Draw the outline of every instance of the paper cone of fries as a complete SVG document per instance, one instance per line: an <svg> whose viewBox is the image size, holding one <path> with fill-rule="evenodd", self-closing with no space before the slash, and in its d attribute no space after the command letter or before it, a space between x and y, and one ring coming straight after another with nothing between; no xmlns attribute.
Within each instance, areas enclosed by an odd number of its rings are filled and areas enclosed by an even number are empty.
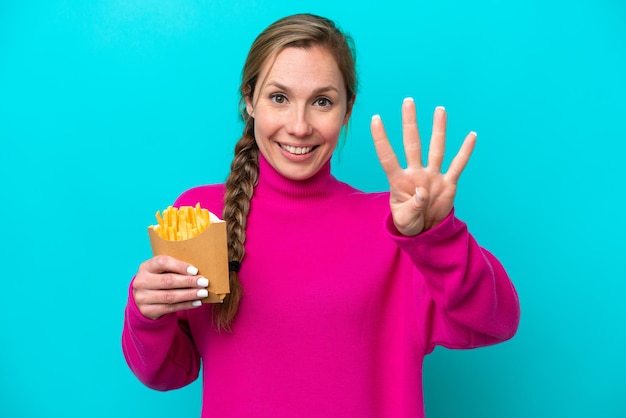
<svg viewBox="0 0 626 418"><path fill-rule="evenodd" d="M188 263L198 268L198 275L209 279L208 298L201 299L203 303L221 303L229 292L229 278L226 231L226 223L196 204L196 207L167 208L163 213L163 217L157 212L158 225L154 225L147 227L153 255L167 255Z"/></svg>

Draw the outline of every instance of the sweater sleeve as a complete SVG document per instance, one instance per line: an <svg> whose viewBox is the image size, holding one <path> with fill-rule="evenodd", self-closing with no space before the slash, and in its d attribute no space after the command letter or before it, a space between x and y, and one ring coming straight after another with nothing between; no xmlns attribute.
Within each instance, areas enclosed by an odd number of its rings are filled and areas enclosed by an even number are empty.
<svg viewBox="0 0 626 418"><path fill-rule="evenodd" d="M413 237L400 236L389 213L387 220L387 228L392 238L397 244L410 258L415 269L414 277L423 277L423 283L417 287L422 289L426 299L424 316L425 320L422 338L427 353L432 351L437 344L450 348L472 348L495 344L511 338L516 332L519 324L520 310L518 297L514 287L501 263L491 253L480 247L468 231L466 224L454 216L454 211L444 221L432 229Z"/></svg>
<svg viewBox="0 0 626 418"><path fill-rule="evenodd" d="M150 388L163 391L180 388L192 382L198 377L200 366L200 357L191 337L189 329L189 325L184 312L167 314L155 320L150 319L142 315L135 304L131 286L125 311L124 324L122 335L122 345L124 356L130 368L140 381Z"/></svg>
<svg viewBox="0 0 626 418"><path fill-rule="evenodd" d="M161 390L167 390L180 388L194 381L198 377L201 363L200 356L192 337L187 312L183 311L165 315L155 321L143 316L138 309L133 298L131 283L125 314L122 338L123 353L130 368L140 381L150 388ZM195 206L199 201L204 208L220 214L225 188L223 184L208 186L198 186L184 192L176 200L172 206L178 207L185 205Z"/></svg>

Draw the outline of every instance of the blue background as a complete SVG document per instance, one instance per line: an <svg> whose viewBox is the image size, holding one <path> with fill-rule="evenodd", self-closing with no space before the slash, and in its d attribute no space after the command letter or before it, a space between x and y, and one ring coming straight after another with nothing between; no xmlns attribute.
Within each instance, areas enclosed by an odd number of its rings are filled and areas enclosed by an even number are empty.
<svg viewBox="0 0 626 418"><path fill-rule="evenodd" d="M162 394L143 387L125 365L119 343L128 284L139 263L151 255L145 226L154 222L154 214L190 186L224 181L241 127L237 114L239 76L245 55L255 36L274 19L304 10L333 18L356 39L360 88L347 140L332 165L340 179L370 192L388 187L370 141L369 118L380 112L396 147L400 148L400 103L405 96L415 97L423 136L428 138L434 106L445 105L449 113L449 156L469 130L478 131L478 145L460 184L456 214L467 222L478 241L500 257L518 288L523 316L517 337L499 346L469 351L437 350L426 359L424 379L428 417L626 417L624 345L626 341L625 284L626 228L623 214L626 96L626 7L622 1L397 1L349 3L323 0L279 3L234 0L188 1L43 1L28 0L0 2L0 146L1 209L0 417L140 417L199 416L201 384Z"/></svg>

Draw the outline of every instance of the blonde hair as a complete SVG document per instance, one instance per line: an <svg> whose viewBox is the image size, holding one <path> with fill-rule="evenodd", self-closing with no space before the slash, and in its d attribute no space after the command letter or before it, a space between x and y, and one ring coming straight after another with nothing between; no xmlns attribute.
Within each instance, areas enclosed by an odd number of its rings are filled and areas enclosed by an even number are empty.
<svg viewBox="0 0 626 418"><path fill-rule="evenodd" d="M251 102L262 67L268 59L275 59L277 53L288 47L309 48L314 45L323 47L333 55L343 76L349 105L356 96L357 80L355 66L355 55L352 39L344 33L329 19L311 14L299 14L283 18L268 26L253 42L244 65L242 74L240 110L245 126L242 136L236 144L230 173L226 182L223 217L227 224L228 257L232 264L242 263L245 255L246 224L252 198L259 174L259 150L254 137L254 119L247 113L245 99L249 98ZM230 330L242 296L242 287L239 280L237 268L233 268L229 278L231 291L222 304L216 305L217 311L214 320L218 330Z"/></svg>

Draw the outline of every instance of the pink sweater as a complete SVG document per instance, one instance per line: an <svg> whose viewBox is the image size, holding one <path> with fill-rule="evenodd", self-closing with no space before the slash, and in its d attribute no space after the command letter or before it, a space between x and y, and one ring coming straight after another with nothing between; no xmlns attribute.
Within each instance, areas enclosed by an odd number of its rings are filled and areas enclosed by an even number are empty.
<svg viewBox="0 0 626 418"><path fill-rule="evenodd" d="M211 324L209 306L150 320L140 314L131 296L128 301L122 340L124 353L130 368L145 385L158 390L176 389L196 380L202 365L204 417L423 417L422 360L436 345L465 349L498 343L514 336L519 322L519 305L515 289L497 259L477 244L463 223L452 214L436 227L413 238L399 236L391 220L388 193L365 194L333 178L328 163L314 178L297 183L283 178L261 157L259 182L252 201L247 230L246 253L240 273L244 295L231 333L217 333ZM200 205L221 215L224 185L195 187L181 195L175 205Z"/></svg>

